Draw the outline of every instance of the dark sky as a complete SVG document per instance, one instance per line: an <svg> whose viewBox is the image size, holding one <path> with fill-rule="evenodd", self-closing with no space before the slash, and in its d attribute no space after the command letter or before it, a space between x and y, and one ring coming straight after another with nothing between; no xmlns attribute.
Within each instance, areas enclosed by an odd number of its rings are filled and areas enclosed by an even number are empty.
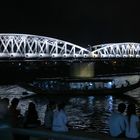
<svg viewBox="0 0 140 140"><path fill-rule="evenodd" d="M133 0L129 1L121 0L77 0L72 1L72 0L28 0L20 0L16 1L10 0L4 2L1 6L0 11L1 15L0 20L0 33L26 33L51 37L60 39L74 43L81 46L85 47L89 44L92 45L105 43L116 42L140 42L140 20L139 22L140 14L140 10L139 6L138 1Z"/></svg>

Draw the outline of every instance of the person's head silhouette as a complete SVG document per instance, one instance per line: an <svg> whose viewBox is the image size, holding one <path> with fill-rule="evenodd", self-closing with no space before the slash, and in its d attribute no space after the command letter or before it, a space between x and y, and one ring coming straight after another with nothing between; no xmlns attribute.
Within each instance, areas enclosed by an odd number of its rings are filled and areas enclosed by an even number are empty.
<svg viewBox="0 0 140 140"><path fill-rule="evenodd" d="M11 100L11 104L13 107L17 107L18 103L19 103L19 99L17 98L13 98L12 102Z"/></svg>
<svg viewBox="0 0 140 140"><path fill-rule="evenodd" d="M118 110L121 114L122 113L125 111L126 107L127 106L123 103L120 103L118 106Z"/></svg>

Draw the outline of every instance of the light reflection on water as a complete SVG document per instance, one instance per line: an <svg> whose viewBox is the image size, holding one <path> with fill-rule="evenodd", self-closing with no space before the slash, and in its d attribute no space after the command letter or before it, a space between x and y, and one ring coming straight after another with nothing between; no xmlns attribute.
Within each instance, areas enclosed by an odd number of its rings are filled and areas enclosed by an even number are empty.
<svg viewBox="0 0 140 140"><path fill-rule="evenodd" d="M128 99L126 98L118 97L120 98L110 95L106 96L87 96L81 97L61 97L54 99L54 98L50 100L54 100L57 102L65 101L66 105L65 110L68 116L69 123L70 127L70 129L80 129L86 131L91 131L95 132L108 133L108 120L112 112L113 111L117 109L118 104L122 102L126 103L127 106L128 102ZM43 125L44 113L46 108L46 104L49 102L50 98L45 97L35 97L29 99L21 100L19 105L18 107L22 110L21 112L24 116L24 113L27 109L28 104L30 101L34 101L36 104L37 109L39 114L39 118L41 119ZM13 97L18 97L19 99L18 95L13 95ZM9 96L7 95L8 98L11 98L11 93ZM6 97L3 95L1 95L1 97Z"/></svg>
<svg viewBox="0 0 140 140"><path fill-rule="evenodd" d="M120 99L110 95L106 96L96 96L78 97L73 97L69 98L67 104L65 108L65 110L68 116L69 122L70 125L72 129L81 129L87 131L99 132L108 133L108 120L112 112L112 111L116 110L119 103L123 102L127 104L128 104L128 101L123 99Z"/></svg>

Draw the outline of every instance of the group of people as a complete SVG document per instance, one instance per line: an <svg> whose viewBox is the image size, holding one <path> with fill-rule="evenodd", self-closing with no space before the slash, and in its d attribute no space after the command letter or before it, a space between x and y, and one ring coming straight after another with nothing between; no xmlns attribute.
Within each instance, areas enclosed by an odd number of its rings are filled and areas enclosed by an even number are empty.
<svg viewBox="0 0 140 140"><path fill-rule="evenodd" d="M20 109L17 109L18 103L19 103L19 99L17 98L13 98L10 105L9 100L8 98L4 98L0 100L0 113L1 119L0 119L3 123L8 125L12 127L23 127L21 126L26 127L28 124L33 123L38 123L34 121L34 119L38 119L38 115L35 107L35 104L31 102L30 104L29 102L28 110L26 111L24 116L21 115L21 113Z"/></svg>
<svg viewBox="0 0 140 140"><path fill-rule="evenodd" d="M25 139L24 135L21 139L21 136L17 134L12 134L11 128L22 127L22 128L35 127L39 126L41 124L38 118L38 113L37 113L35 104L32 102L29 103L28 108L24 115L21 115L21 111L22 110L18 109L19 99L17 98L13 98L10 103L9 98L2 98L4 99L0 99L0 136L2 139L13 140ZM30 138L25 138L28 139Z"/></svg>
<svg viewBox="0 0 140 140"><path fill-rule="evenodd" d="M49 129L53 131L64 132L68 131L68 121L67 116L64 110L65 105L64 103L60 103L56 104L57 103L50 102L47 106L44 119L44 126Z"/></svg>
<svg viewBox="0 0 140 140"><path fill-rule="evenodd" d="M41 122L39 119L38 112L37 112L35 103L31 102L29 103L27 111L25 111L24 115L21 115L21 112L17 107L19 103L19 99L17 98L12 99L11 103L10 103L8 98L2 98L4 99L0 99L0 129L4 127L9 128L14 128L18 127L27 128L33 128L41 126ZM57 103L51 102L47 104L45 113L44 122L44 127L50 130L63 132L64 131L68 131L67 122L67 116L64 110L64 103ZM14 138L15 140L19 138L15 135Z"/></svg>
<svg viewBox="0 0 140 140"><path fill-rule="evenodd" d="M17 109L18 104L20 99L14 98L9 106L9 99L7 98L2 98L4 99L0 99L0 128L19 127L30 128L37 127L41 125L41 121L39 119L38 114L35 103L31 102L29 103L28 108L24 115L25 116L22 116L19 109ZM118 106L118 110L117 111L112 113L109 120L109 131L111 136L114 137L126 137L132 139L137 139L140 135L140 120L137 114L136 113L136 107L134 103L130 103L127 107L124 103L120 103ZM48 129L49 130L60 132L67 132L68 130L68 121L67 116L64 110L65 104L63 103L57 103L52 102L48 103L46 108L44 120L44 127Z"/></svg>
<svg viewBox="0 0 140 140"><path fill-rule="evenodd" d="M110 115L109 124L109 131L111 136L114 137L125 137L131 139L138 139L140 135L140 121L139 117L136 112L136 105L133 103L128 104L128 105L127 107L124 103L120 103L118 106L118 110L117 111L112 113L111 117Z"/></svg>
<svg viewBox="0 0 140 140"><path fill-rule="evenodd" d="M17 106L19 102L19 99L15 98L12 100L10 106L9 103L9 99L7 98L2 98L4 99L0 99L0 133L1 131L0 136L3 140L4 139L10 140L14 138L16 139L16 136L14 135L12 135L11 130L12 127L16 127L17 126L21 116L20 112L21 111L17 109Z"/></svg>

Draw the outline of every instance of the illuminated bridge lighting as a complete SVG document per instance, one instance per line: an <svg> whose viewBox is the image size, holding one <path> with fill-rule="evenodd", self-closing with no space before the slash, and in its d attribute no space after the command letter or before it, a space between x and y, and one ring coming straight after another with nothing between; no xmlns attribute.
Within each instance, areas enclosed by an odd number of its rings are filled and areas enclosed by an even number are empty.
<svg viewBox="0 0 140 140"><path fill-rule="evenodd" d="M135 58L139 58L140 56L140 44L138 43L112 43L108 44L104 44L93 46L92 47L91 57L98 58L108 58L112 57L119 58L132 58L130 57Z"/></svg>
<svg viewBox="0 0 140 140"><path fill-rule="evenodd" d="M22 34L0 34L0 58L16 58L20 57L27 58L41 58L50 57L54 58L61 57L88 57L90 52L86 49L74 44L60 40L48 37L32 35Z"/></svg>
<svg viewBox="0 0 140 140"><path fill-rule="evenodd" d="M34 35L22 34L0 34L0 59L9 58L16 58L14 59L21 58L28 59L49 58L139 58L140 56L140 44L138 43L116 43L104 44L93 46L90 48L86 48L64 41L61 40L48 37Z"/></svg>

